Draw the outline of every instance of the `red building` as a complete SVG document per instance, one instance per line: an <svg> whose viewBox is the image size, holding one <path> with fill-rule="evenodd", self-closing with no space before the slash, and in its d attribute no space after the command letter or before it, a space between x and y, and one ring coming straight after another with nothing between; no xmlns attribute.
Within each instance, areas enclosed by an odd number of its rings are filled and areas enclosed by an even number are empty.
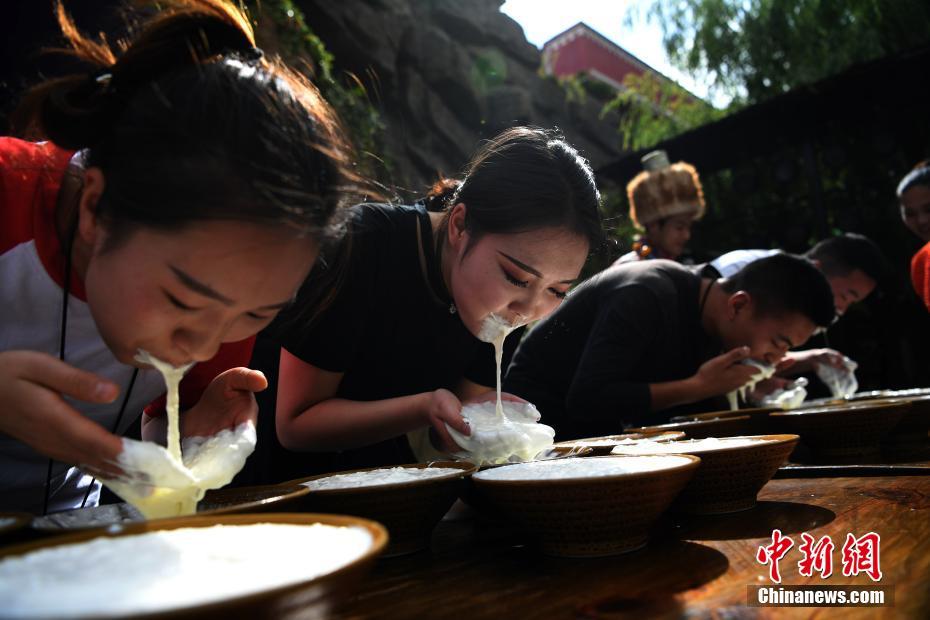
<svg viewBox="0 0 930 620"><path fill-rule="evenodd" d="M584 73L607 84L622 91L624 78L631 73L639 74L650 73L664 80L671 80L582 22L575 25L545 43L542 52L544 70L547 74L562 77Z"/></svg>

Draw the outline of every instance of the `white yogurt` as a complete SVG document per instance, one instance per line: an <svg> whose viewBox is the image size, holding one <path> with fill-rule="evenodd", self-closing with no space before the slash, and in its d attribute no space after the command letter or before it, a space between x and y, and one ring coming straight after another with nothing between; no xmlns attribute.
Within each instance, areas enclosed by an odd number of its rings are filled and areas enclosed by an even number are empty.
<svg viewBox="0 0 930 620"><path fill-rule="evenodd" d="M681 456L668 456L645 456L626 458L597 457L591 458L573 458L522 463L484 470L473 475L474 480L537 480L580 479L665 470L686 464L691 460Z"/></svg>
<svg viewBox="0 0 930 620"><path fill-rule="evenodd" d="M771 442L774 440L746 437L736 438L712 438L684 440L669 442L641 442L631 445L618 445L610 452L614 454L632 455L653 454L693 454L731 448L753 446Z"/></svg>
<svg viewBox="0 0 930 620"><path fill-rule="evenodd" d="M553 446L555 433L552 427L539 423L540 415L536 407L529 403L505 401L499 412L494 403L488 402L470 404L462 408L461 414L470 425L471 435L465 436L447 425L447 429L455 442L466 450L460 455L480 464L495 464L530 460Z"/></svg>
<svg viewBox="0 0 930 620"><path fill-rule="evenodd" d="M87 542L44 549L0 561L0 615L6 618L49 618L109 617L169 611L239 597L309 580L333 571L352 562L366 553L372 544L372 536L364 528L266 523L234 526L224 525L202 528L187 528L114 538L101 537Z"/></svg>
<svg viewBox="0 0 930 620"><path fill-rule="evenodd" d="M775 373L776 367L764 364L748 358L741 363L757 368L759 372L753 375L748 382L736 390L727 393L728 402L731 410L735 410L739 409L738 400L746 401L746 394L754 389L756 384L771 377Z"/></svg>
<svg viewBox="0 0 930 620"><path fill-rule="evenodd" d="M301 483L313 490L344 489L370 487L402 483L413 483L425 480L461 476L464 472L458 468L440 467L426 468L404 467L395 467L343 474L338 474Z"/></svg>

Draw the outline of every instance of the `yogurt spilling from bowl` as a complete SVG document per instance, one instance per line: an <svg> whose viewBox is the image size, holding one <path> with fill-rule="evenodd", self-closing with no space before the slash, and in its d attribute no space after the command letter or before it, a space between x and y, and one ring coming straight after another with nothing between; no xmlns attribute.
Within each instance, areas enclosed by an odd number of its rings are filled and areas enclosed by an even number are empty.
<svg viewBox="0 0 930 620"><path fill-rule="evenodd" d="M321 524L305 525L263 523L248 525L223 525L201 528L186 528L119 537L99 537L87 542L51 547L0 561L0 598L3 602L2 617L7 618L64 618L122 616L169 611L235 598L313 579L347 565L362 556L372 547L372 535L361 527L339 527Z"/></svg>
<svg viewBox="0 0 930 620"><path fill-rule="evenodd" d="M301 483L312 490L348 489L380 486L392 484L414 483L428 480L462 476L464 472L460 469L447 467L394 467L342 474L336 474Z"/></svg>
<svg viewBox="0 0 930 620"><path fill-rule="evenodd" d="M494 345L496 365L496 403L473 403L463 407L461 414L471 428L471 435L465 436L446 424L447 429L455 442L465 450L460 456L481 464L497 464L530 460L553 446L555 431L547 425L539 424L540 414L533 404L501 400L501 377L504 339L521 324L512 324L494 313L486 318L478 335L479 339Z"/></svg>
<svg viewBox="0 0 930 620"><path fill-rule="evenodd" d="M126 501L133 505L147 518L192 515L207 490L226 486L242 468L247 458L254 450L257 440L255 426L248 421L231 430L227 429L209 437L193 437L180 441L179 422L179 383L190 366L176 368L141 351L137 360L151 365L161 372L165 379L167 390L168 441L166 448L154 443L123 439L123 450L119 455L117 463L125 475L115 479L100 479L104 484Z"/></svg>
<svg viewBox="0 0 930 620"><path fill-rule="evenodd" d="M522 463L484 470L473 474L474 480L503 481L521 481L581 479L659 471L681 466L693 461L683 456L673 455L659 455L657 456L641 456L626 458L600 457L576 458Z"/></svg>
<svg viewBox="0 0 930 620"><path fill-rule="evenodd" d="M618 445L611 452L612 454L633 455L656 454L693 454L731 448L754 446L769 443L775 440L751 437L738 437L728 438L711 438L683 440L668 442L656 442L642 441L636 444Z"/></svg>
<svg viewBox="0 0 930 620"><path fill-rule="evenodd" d="M496 464L531 460L553 446L555 433L552 427L539 423L540 415L536 407L529 403L507 401L499 411L492 402L474 403L463 407L461 413L471 428L471 435L465 436L447 425L447 429L452 437L465 451L459 455L481 464Z"/></svg>
<svg viewBox="0 0 930 620"><path fill-rule="evenodd" d="M752 391L758 383L769 378L774 375L776 368L772 366L749 359L741 363L748 365L753 366L760 371L754 374L748 382L736 390L727 393L728 402L731 410L736 410L739 408L738 401L741 400L745 401L747 393Z"/></svg>

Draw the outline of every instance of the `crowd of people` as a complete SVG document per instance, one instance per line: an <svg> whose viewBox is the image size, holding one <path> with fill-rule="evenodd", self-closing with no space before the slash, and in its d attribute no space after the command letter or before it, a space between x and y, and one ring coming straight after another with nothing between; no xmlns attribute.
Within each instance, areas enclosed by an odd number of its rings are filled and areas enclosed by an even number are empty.
<svg viewBox="0 0 930 620"><path fill-rule="evenodd" d="M449 454L459 449L448 429L469 435L461 407L495 398L495 358L481 327L492 314L514 327L503 352L504 398L533 402L560 439L614 433L634 425L663 423L676 414L726 408L725 396L749 382L763 365L776 374L756 387L756 396L778 389L795 375L826 365L842 369L847 361L841 352L803 345L883 284L889 269L880 249L862 234L844 234L824 239L801 256L774 249L735 249L702 266L677 263L706 207L698 170L659 151L645 157L645 170L628 184L630 217L643 231L630 252L600 273L580 282L587 257L604 243L598 188L589 163L555 130L516 126L484 143L458 179L441 179L427 196L409 206L370 200L378 194L354 171L352 150L331 108L309 81L257 48L250 24L238 10L219 0L187 0L156 16L119 52L81 35L59 7L61 27L90 70L40 84L24 96L19 125L27 138L0 137L0 313L0 399L0 508L41 513L96 504L100 490L95 476L112 474L124 434L138 427L143 438L163 442L163 388L159 374L133 359L140 348L174 365L197 362L181 384L182 434L203 437L260 417L259 445L306 456L308 472L413 462L424 446ZM902 220L927 245L913 258L913 286L930 309L930 164L920 164L898 186ZM283 480L265 470L252 481L270 483ZM258 332L262 354L252 357Z"/></svg>

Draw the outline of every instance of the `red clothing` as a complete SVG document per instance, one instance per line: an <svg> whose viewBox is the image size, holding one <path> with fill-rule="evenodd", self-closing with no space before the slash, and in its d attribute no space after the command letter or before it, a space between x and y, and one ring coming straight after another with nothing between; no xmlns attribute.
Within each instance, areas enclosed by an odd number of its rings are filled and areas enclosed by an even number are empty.
<svg viewBox="0 0 930 620"><path fill-rule="evenodd" d="M913 257L911 263L911 278L915 290L926 306L930 311L930 242L919 250Z"/></svg>
<svg viewBox="0 0 930 620"><path fill-rule="evenodd" d="M55 357L59 356L65 261L55 221L59 189L73 154L50 143L32 143L0 136L0 351L23 350L40 351ZM129 392L129 400L118 433L124 432L144 408L150 413L163 412L165 386L160 374L153 369L141 370L130 392L127 385L133 370L118 361L109 350L98 332L87 304L83 281L72 271L69 288L67 321L65 327L65 359L67 363L111 380ZM15 439L0 435L0 509L37 510L41 505L47 459ZM207 385L220 373L229 368L246 365L250 359L254 337L240 342L224 344L214 358L191 369L181 383L181 406L186 409L196 404ZM82 499L89 479L62 463L53 474L53 509L69 508L75 497ZM98 405L71 401L78 411L110 430L115 424L124 394L114 404Z"/></svg>

